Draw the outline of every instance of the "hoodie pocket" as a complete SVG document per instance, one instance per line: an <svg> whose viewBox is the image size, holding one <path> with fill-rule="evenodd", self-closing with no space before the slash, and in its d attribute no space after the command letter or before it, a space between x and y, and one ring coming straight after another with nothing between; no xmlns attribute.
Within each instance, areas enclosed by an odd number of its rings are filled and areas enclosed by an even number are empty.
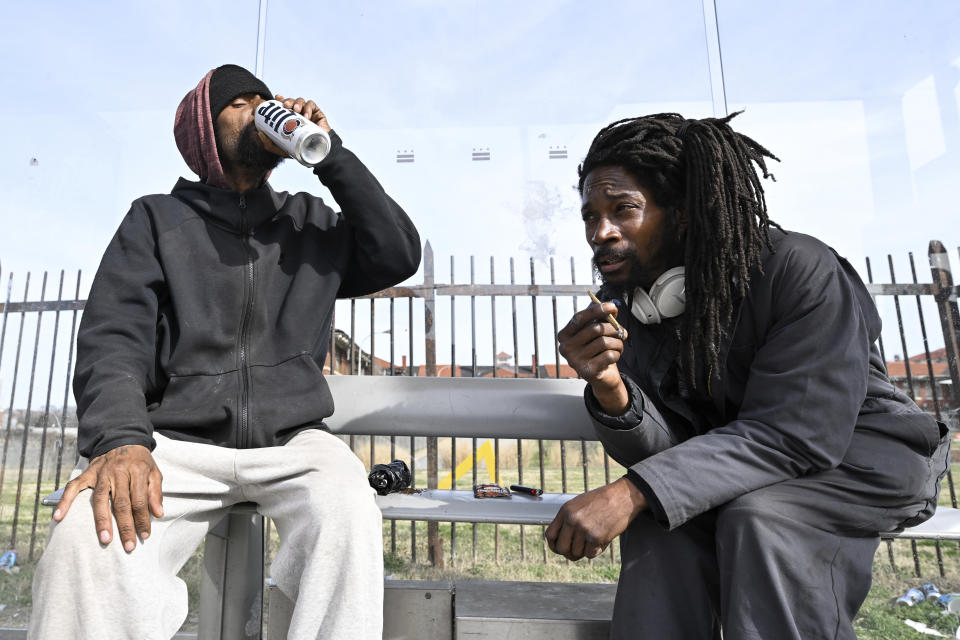
<svg viewBox="0 0 960 640"><path fill-rule="evenodd" d="M250 447L276 446L283 434L303 425L317 424L333 414L333 400L326 382L317 364L309 354L303 353L276 364L267 366L261 365L252 366L249 371L249 389Z"/></svg>
<svg viewBox="0 0 960 640"><path fill-rule="evenodd" d="M190 439L196 438L210 441L214 444L236 446L234 425L237 411L238 385L238 371L232 371L217 374L201 375L171 376L165 389L161 400L150 412L150 419L156 429L175 431Z"/></svg>

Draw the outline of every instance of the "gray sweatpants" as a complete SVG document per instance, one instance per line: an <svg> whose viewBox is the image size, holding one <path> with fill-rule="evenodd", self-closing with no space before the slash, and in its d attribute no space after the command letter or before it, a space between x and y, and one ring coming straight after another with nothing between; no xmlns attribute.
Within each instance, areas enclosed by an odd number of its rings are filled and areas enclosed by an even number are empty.
<svg viewBox="0 0 960 640"><path fill-rule="evenodd" d="M340 639L372 640L381 638L383 581L381 517L362 464L343 442L328 433L312 429L301 432L283 447L240 450L172 440L158 435L154 456L163 477L163 518L153 520L151 536L129 554L123 551L114 522L114 541L106 547L99 543L93 520L90 489L79 494L64 520L52 526L48 544L35 572L30 640L170 640L187 616L187 588L177 574L211 528L217 524L233 503L255 501L261 514L274 520L282 543L269 571L281 591L296 603L288 636L291 640Z"/></svg>

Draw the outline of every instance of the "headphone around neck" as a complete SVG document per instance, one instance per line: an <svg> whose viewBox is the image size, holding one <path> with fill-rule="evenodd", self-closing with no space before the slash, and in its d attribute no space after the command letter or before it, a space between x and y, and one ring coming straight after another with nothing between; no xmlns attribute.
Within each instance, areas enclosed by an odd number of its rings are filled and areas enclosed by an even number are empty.
<svg viewBox="0 0 960 640"><path fill-rule="evenodd" d="M649 293L641 287L637 287L632 293L631 314L644 324L659 324L663 319L679 316L685 310L685 270L682 265L668 270L659 277L651 287Z"/></svg>

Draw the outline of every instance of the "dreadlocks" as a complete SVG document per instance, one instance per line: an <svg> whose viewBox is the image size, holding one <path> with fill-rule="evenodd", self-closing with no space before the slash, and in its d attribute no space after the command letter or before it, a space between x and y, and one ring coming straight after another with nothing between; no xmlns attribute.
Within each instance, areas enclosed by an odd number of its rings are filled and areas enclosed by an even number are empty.
<svg viewBox="0 0 960 640"><path fill-rule="evenodd" d="M632 173L643 186L651 191L655 202L666 211L683 210L688 218L684 251L687 307L682 317L680 362L686 383L692 388L699 387L696 363L701 358L707 364L703 373L708 389L712 372L718 372L718 348L727 333L735 304L747 293L752 269L761 270L760 260L764 246L771 249L769 227L778 225L768 218L764 191L754 164L759 167L764 178L774 178L767 170L765 158L778 159L766 149L747 136L734 132L728 123L738 112L719 119L686 120L678 114L668 113L620 120L603 128L594 139L579 170L579 190L582 196L585 178L593 169L603 166L619 166Z"/></svg>

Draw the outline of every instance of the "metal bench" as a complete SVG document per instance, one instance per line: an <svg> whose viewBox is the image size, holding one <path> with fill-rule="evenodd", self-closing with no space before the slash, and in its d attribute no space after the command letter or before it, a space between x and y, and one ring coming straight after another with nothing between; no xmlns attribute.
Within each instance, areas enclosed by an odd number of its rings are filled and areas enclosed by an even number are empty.
<svg viewBox="0 0 960 640"><path fill-rule="evenodd" d="M335 416L326 421L332 433L340 435L415 436L591 440L596 439L583 403L583 381L570 379L496 379L359 376L331 376L327 378L336 403ZM223 532L215 532L206 542L200 613L200 640L223 640L258 636L240 635L262 595L262 527L258 517L243 512L229 515ZM562 504L577 494L545 494L540 497L515 496L508 499L476 500L468 490L425 489L417 493L397 493L376 497L384 519L398 520L542 525L550 523ZM398 592L387 588L384 607L384 639L413 637L410 631L425 631L404 617ZM271 601L267 638L282 638L289 619L290 604L274 590ZM587 622L577 620L578 638L606 637L606 628L595 620ZM556 625L547 625L542 633L556 634ZM433 627L430 637L444 640ZM539 638L531 628L525 638ZM541 592L539 599L551 599L551 594ZM445 630L453 639L453 624ZM206 554L213 552L214 558L208 563ZM607 593L611 608L613 591ZM256 563L242 558L256 557ZM453 599L453 589L445 593ZM488 626L490 634L498 626ZM423 624L434 624L429 617Z"/></svg>
<svg viewBox="0 0 960 640"><path fill-rule="evenodd" d="M327 421L332 432L339 435L428 436L562 440L596 440L595 435L582 401L583 381L568 379L500 379L346 376L332 376L327 378L337 405L334 417ZM200 611L199 640L259 638L263 577L263 524L250 503L238 506L206 537ZM544 525L550 523L561 505L576 494L545 494L540 498L517 495L509 499L476 500L468 490L425 489L417 493L398 493L376 497L384 518L398 520ZM960 540L960 510L942 507L930 521L905 532L882 534L886 538ZM391 597L389 593L385 607L385 638L405 636L391 632ZM270 628L284 625L283 612L271 606ZM43 504L57 504L57 493L46 498ZM270 629L267 636L280 638Z"/></svg>
<svg viewBox="0 0 960 640"><path fill-rule="evenodd" d="M348 376L327 377L337 406L335 417L327 421L331 431L337 435L493 437L543 439L596 439L582 400L583 381L567 379L492 379ZM205 543L200 602L199 640L259 638L263 584L263 524L252 503L236 505L230 514L210 532ZM471 491L426 489L418 493L376 496L384 519L447 522L469 522L542 525L550 523L562 504L577 494L545 494L540 497L516 496L510 499L475 500ZM54 506L59 500L62 489L44 498L43 505ZM384 638L404 636L391 634L388 621ZM272 617L270 627L285 623ZM388 610L384 619L393 619Z"/></svg>

